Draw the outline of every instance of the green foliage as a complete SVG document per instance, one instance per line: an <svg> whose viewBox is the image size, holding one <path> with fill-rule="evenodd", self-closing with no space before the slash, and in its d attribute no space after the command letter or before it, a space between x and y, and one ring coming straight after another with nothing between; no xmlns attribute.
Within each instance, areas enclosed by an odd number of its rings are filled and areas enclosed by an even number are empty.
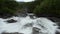
<svg viewBox="0 0 60 34"><path fill-rule="evenodd" d="M35 15L36 14L40 14L38 15L43 14L51 14L55 16L59 15L60 17L60 0L45 0L38 5L36 7L34 10Z"/></svg>
<svg viewBox="0 0 60 34"><path fill-rule="evenodd" d="M3 15L8 14L12 14L13 15L16 11L18 7L19 6L17 2L13 0L14 1L10 0L0 0L0 15L3 14Z"/></svg>
<svg viewBox="0 0 60 34"><path fill-rule="evenodd" d="M36 1L28 3L27 4L28 8L30 12L34 12L33 11L36 7L36 6L40 4L43 0L36 0Z"/></svg>

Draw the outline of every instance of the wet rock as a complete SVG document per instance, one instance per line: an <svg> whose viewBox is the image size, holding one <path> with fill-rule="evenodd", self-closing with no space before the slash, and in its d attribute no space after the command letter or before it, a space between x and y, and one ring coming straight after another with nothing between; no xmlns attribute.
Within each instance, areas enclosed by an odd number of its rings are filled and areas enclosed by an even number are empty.
<svg viewBox="0 0 60 34"><path fill-rule="evenodd" d="M27 13L28 15L31 19L35 19L37 17L32 13Z"/></svg>
<svg viewBox="0 0 60 34"><path fill-rule="evenodd" d="M57 22L57 25L60 26L60 22Z"/></svg>
<svg viewBox="0 0 60 34"><path fill-rule="evenodd" d="M13 23L17 22L17 20L11 19L12 20L7 20L8 23Z"/></svg>
<svg viewBox="0 0 60 34"><path fill-rule="evenodd" d="M33 28L33 33L31 34L39 34L39 32L41 29L34 27Z"/></svg>
<svg viewBox="0 0 60 34"><path fill-rule="evenodd" d="M51 21L55 23L59 26L60 26L60 18L54 17L45 17L47 18L51 20Z"/></svg>
<svg viewBox="0 0 60 34"><path fill-rule="evenodd" d="M26 14L19 13L21 14L18 16L22 17L26 17L28 15Z"/></svg>
<svg viewBox="0 0 60 34"><path fill-rule="evenodd" d="M32 27L33 25L33 23L28 23L24 25L23 28Z"/></svg>
<svg viewBox="0 0 60 34"><path fill-rule="evenodd" d="M29 15L31 19L35 19L33 15Z"/></svg>
<svg viewBox="0 0 60 34"><path fill-rule="evenodd" d="M57 24L53 24L53 26L57 26Z"/></svg>
<svg viewBox="0 0 60 34"><path fill-rule="evenodd" d="M60 32L56 32L56 34L60 34Z"/></svg>
<svg viewBox="0 0 60 34"><path fill-rule="evenodd" d="M60 18L54 17L46 17L49 19L54 22L60 22Z"/></svg>
<svg viewBox="0 0 60 34"><path fill-rule="evenodd" d="M60 29L60 26L57 28Z"/></svg>
<svg viewBox="0 0 60 34"><path fill-rule="evenodd" d="M13 33L3 32L0 34L24 34L22 33L15 32Z"/></svg>

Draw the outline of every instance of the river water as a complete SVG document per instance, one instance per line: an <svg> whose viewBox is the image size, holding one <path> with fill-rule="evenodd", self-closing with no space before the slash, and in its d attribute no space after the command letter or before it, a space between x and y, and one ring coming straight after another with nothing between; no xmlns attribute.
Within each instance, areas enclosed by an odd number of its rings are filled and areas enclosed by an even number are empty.
<svg viewBox="0 0 60 34"><path fill-rule="evenodd" d="M56 24L50 20L46 18L43 17L37 18L34 16L34 19L30 18L29 14L28 16L24 17L14 17L14 16L10 18L6 19L4 19L0 18L0 34L3 32L14 33L12 32L17 32L27 34L55 34L56 31L58 27L57 24ZM15 23L7 23L6 21L10 19L13 19L18 21Z"/></svg>

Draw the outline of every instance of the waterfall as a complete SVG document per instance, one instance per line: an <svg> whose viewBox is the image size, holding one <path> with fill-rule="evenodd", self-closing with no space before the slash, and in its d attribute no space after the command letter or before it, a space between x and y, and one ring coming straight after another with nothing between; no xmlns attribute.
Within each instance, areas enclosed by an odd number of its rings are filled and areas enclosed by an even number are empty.
<svg viewBox="0 0 60 34"><path fill-rule="evenodd" d="M8 33L17 32L27 34L35 34L33 33L38 34L55 34L56 31L58 26L56 25L58 24L56 24L50 20L46 18L42 17L33 19L31 18L29 17L31 16L28 16L24 17L14 17L6 19L0 19L0 33L5 32L10 32ZM17 20L17 22L15 23L8 23L4 21L8 20L11 19ZM36 32L33 31L34 29L35 31Z"/></svg>

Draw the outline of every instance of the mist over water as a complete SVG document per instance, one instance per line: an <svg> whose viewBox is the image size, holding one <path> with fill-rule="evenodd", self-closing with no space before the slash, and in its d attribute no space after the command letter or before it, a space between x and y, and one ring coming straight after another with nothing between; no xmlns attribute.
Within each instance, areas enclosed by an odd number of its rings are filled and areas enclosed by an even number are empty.
<svg viewBox="0 0 60 34"><path fill-rule="evenodd" d="M56 24L50 20L46 18L42 17L39 18L33 17L35 19L30 18L30 16L25 16L27 17L13 17L6 19L4 19L0 18L0 34L3 32L13 33L14 32L22 33L27 34L35 34L33 33L38 34L55 34L56 31L58 27L57 24ZM17 22L15 23L11 23L5 22L8 20L11 19L17 20Z"/></svg>

